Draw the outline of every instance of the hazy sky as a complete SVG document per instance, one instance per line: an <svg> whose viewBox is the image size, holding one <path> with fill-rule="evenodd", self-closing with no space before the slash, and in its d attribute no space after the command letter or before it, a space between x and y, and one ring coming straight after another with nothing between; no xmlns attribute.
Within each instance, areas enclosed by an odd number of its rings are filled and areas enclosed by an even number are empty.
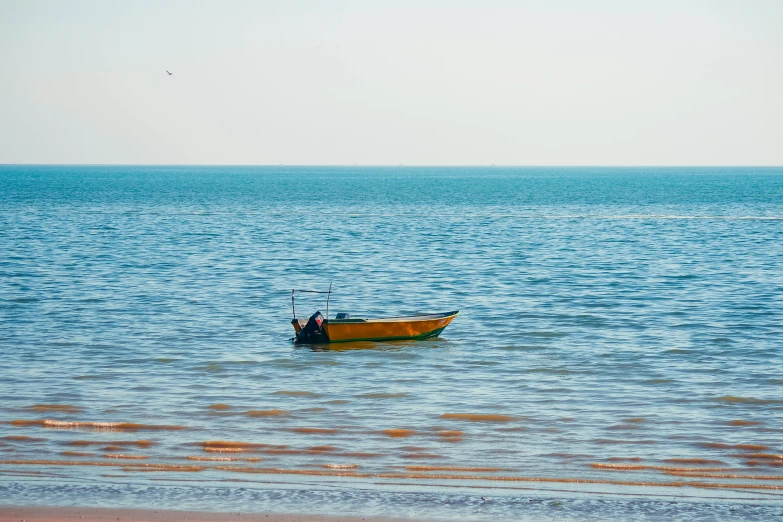
<svg viewBox="0 0 783 522"><path fill-rule="evenodd" d="M0 163L353 164L646 165L783 165L783 0L696 1L567 0L265 1L73 1L0 0Z"/></svg>

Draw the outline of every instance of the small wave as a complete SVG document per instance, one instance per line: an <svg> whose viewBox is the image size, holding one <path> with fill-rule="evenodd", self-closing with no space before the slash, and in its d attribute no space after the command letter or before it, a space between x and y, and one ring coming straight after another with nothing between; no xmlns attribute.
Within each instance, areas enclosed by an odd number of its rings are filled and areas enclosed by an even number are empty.
<svg viewBox="0 0 783 522"><path fill-rule="evenodd" d="M528 332L521 332L522 336L542 338L560 338L565 337L568 335L567 333L550 331L530 331Z"/></svg>
<svg viewBox="0 0 783 522"><path fill-rule="evenodd" d="M765 405L777 404L783 401L779 400L771 399L766 400L753 397L740 397L727 395L713 398L712 400L718 402L729 404L742 404Z"/></svg>
<svg viewBox="0 0 783 522"><path fill-rule="evenodd" d="M126 440L102 441L77 440L68 442L67 445L75 446L79 446L102 445L107 444L120 447L127 446L135 446L141 448L148 448L159 443L149 440L141 439L143 440Z"/></svg>
<svg viewBox="0 0 783 522"><path fill-rule="evenodd" d="M647 469L647 465L629 464L613 464L595 463L591 463L590 467L598 469L621 470L640 470Z"/></svg>
<svg viewBox="0 0 783 522"><path fill-rule="evenodd" d="M392 438L406 438L413 435L417 432L411 429L386 429L379 432L385 435Z"/></svg>
<svg viewBox="0 0 783 522"><path fill-rule="evenodd" d="M241 466L212 466L161 464L149 463L121 464L114 462L39 460L0 460L0 465L86 466L99 466L118 467L127 472L200 472L208 469L242 473L289 475L331 476L338 477L428 480L436 479L465 481L463 480L519 482L565 483L666 487L681 487L686 486L710 489L715 488L738 489L782 490L782 485L736 484L687 481L628 481L593 479L587 479L579 477L540 477L497 475L478 475L406 472L402 473L361 473L353 471L336 469L313 470L251 467Z"/></svg>
<svg viewBox="0 0 783 522"><path fill-rule="evenodd" d="M712 339L711 338L711 342L718 344L729 344L734 343L734 340L729 338L723 337L717 337Z"/></svg>
<svg viewBox="0 0 783 522"><path fill-rule="evenodd" d="M615 445L630 444L637 444L642 445L653 444L657 444L657 441L653 440L629 440L609 439L599 438L593 440L594 443L601 444Z"/></svg>
<svg viewBox="0 0 783 522"><path fill-rule="evenodd" d="M756 466L773 467L783 467L783 461L765 460L746 460L746 465L754 467Z"/></svg>
<svg viewBox="0 0 783 522"><path fill-rule="evenodd" d="M461 442L464 435L462 431L458 430L440 430L436 433L442 440L444 442Z"/></svg>
<svg viewBox="0 0 783 522"><path fill-rule="evenodd" d="M191 465L193 466L165 464L149 464L145 466L137 465L122 467L121 470L128 472L200 472L208 468L205 466Z"/></svg>
<svg viewBox="0 0 783 522"><path fill-rule="evenodd" d="M770 460L783 462L783 454L756 453L750 453L752 454L743 455L744 458L755 459Z"/></svg>
<svg viewBox="0 0 783 522"><path fill-rule="evenodd" d="M222 373L226 370L221 364L215 363L209 363L199 367L196 369L199 370L211 373Z"/></svg>
<svg viewBox="0 0 783 522"><path fill-rule="evenodd" d="M322 452L332 452L337 450L338 448L334 446L330 445L322 445L320 446L315 446L307 449L311 450L309 451Z"/></svg>
<svg viewBox="0 0 783 522"><path fill-rule="evenodd" d="M732 426L755 426L760 425L763 423L759 421L734 420L728 422L728 424Z"/></svg>
<svg viewBox="0 0 783 522"><path fill-rule="evenodd" d="M148 456L140 455L117 454L106 453L108 454L104 454L104 458L119 459L144 460L149 458Z"/></svg>
<svg viewBox="0 0 783 522"><path fill-rule="evenodd" d="M65 404L35 404L28 409L32 411L43 412L55 412L78 413L83 411L83 409L79 407L73 405Z"/></svg>
<svg viewBox="0 0 783 522"><path fill-rule="evenodd" d="M92 457L96 456L95 454L90 452L70 451L64 451L60 454L64 456L79 457Z"/></svg>
<svg viewBox="0 0 783 522"><path fill-rule="evenodd" d="M695 445L709 449L736 449L754 451L762 451L770 448L766 445L756 444L731 444L719 443L703 442L699 442Z"/></svg>
<svg viewBox="0 0 783 522"><path fill-rule="evenodd" d="M368 473L360 473L351 471L331 470L311 470L291 469L269 468L244 467L224 466L216 466L212 469L227 471L231 472L246 473L292 475L319 476L326 476L341 477L339 476L358 478L369 478L374 476Z"/></svg>
<svg viewBox="0 0 783 522"><path fill-rule="evenodd" d="M316 428L302 427L300 428L295 428L291 430L296 433L309 434L336 434L340 431L336 429L324 428Z"/></svg>
<svg viewBox="0 0 783 522"><path fill-rule="evenodd" d="M405 469L409 471L421 472L424 471L453 471L476 472L498 472L507 471L509 469L493 467L471 467L449 466L437 466L415 465L406 465Z"/></svg>
<svg viewBox="0 0 783 522"><path fill-rule="evenodd" d="M197 443L195 444L202 447L206 451L246 451L271 448L280 449L289 447L285 445L272 445L261 443L254 443L239 441L210 440Z"/></svg>
<svg viewBox="0 0 783 522"><path fill-rule="evenodd" d="M705 465L714 464L725 464L723 461L711 459L695 458L672 458L663 460L666 462L677 464L701 464Z"/></svg>
<svg viewBox="0 0 783 522"><path fill-rule="evenodd" d="M483 414L461 413L449 413L440 415L442 419L461 420L472 422L508 422L517 420L517 417L499 414Z"/></svg>
<svg viewBox="0 0 783 522"><path fill-rule="evenodd" d="M1 439L5 440L17 442L38 442L45 441L48 439L26 436L6 436Z"/></svg>
<svg viewBox="0 0 783 522"><path fill-rule="evenodd" d="M322 454L333 453L333 450L319 449L261 449L257 451L267 454L280 455L303 455Z"/></svg>
<svg viewBox="0 0 783 522"><path fill-rule="evenodd" d="M346 457L363 458L375 458L382 457L385 455L383 454L368 452L344 452L339 455Z"/></svg>
<svg viewBox="0 0 783 522"><path fill-rule="evenodd" d="M379 399L402 398L407 397L408 394L404 392L398 393L368 393L355 396L358 398Z"/></svg>
<svg viewBox="0 0 783 522"><path fill-rule="evenodd" d="M526 373L539 373L555 375L567 375L573 373L572 371L567 369L561 368L531 368L526 370Z"/></svg>
<svg viewBox="0 0 783 522"><path fill-rule="evenodd" d="M161 431L174 431L188 429L184 426L172 425L157 425L123 422L103 422L81 421L64 421L45 419L43 420L13 420L8 423L14 426L40 426L45 428L62 429L78 429L82 428L96 431L113 432L131 432L148 430Z"/></svg>
<svg viewBox="0 0 783 522"><path fill-rule="evenodd" d="M244 413L250 417L270 417L287 416L290 414L288 411L279 409L274 409L270 410L249 410Z"/></svg>
<svg viewBox="0 0 783 522"><path fill-rule="evenodd" d="M437 454L420 452L418 453L409 453L402 455L402 458L411 459L440 459L444 456Z"/></svg>
<svg viewBox="0 0 783 522"><path fill-rule="evenodd" d="M601 215L580 214L576 215L553 215L531 216L524 216L533 219L579 219L602 220L700 220L733 221L737 220L746 221L778 221L783 220L783 217L775 216L760 216L748 215L744 216L708 215L688 215L666 214L640 214L618 215Z"/></svg>
<svg viewBox="0 0 783 522"><path fill-rule="evenodd" d="M251 452L264 453L272 455L314 455L321 454L334 453L339 449L334 446L315 446L305 449L290 448L285 445L260 444L247 442L221 441L207 441L199 443L205 452L212 453L240 453Z"/></svg>
<svg viewBox="0 0 783 522"><path fill-rule="evenodd" d="M564 459L587 458L592 458L592 455L581 454L565 453L558 452L554 453L545 454L544 456L551 457L555 457Z"/></svg>
<svg viewBox="0 0 783 522"><path fill-rule="evenodd" d="M221 462L244 461L249 460L244 458L232 457L228 457L206 456L187 456L186 459L196 461ZM260 457L257 461L261 461Z"/></svg>
<svg viewBox="0 0 783 522"><path fill-rule="evenodd" d="M783 475L758 475L736 474L705 473L689 471L666 471L667 474L688 477L704 477L709 478L732 479L759 480L783 480Z"/></svg>
<svg viewBox="0 0 783 522"><path fill-rule="evenodd" d="M648 465L628 464L618 464L592 463L588 465L592 468L597 469L617 471L631 471L646 470L669 471L675 471L682 472L693 471L697 472L714 471L718 472L731 470L731 468L724 467L702 468L667 466Z"/></svg>
<svg viewBox="0 0 783 522"><path fill-rule="evenodd" d="M94 461L52 460L45 460L0 460L0 464L9 465L32 465L55 466L85 466L108 467L114 467L118 465L117 463L104 461L100 462Z"/></svg>
<svg viewBox="0 0 783 522"><path fill-rule="evenodd" d="M274 392L274 395L279 395L299 397L311 397L313 398L321 396L319 394L307 391L296 391L283 390Z"/></svg>

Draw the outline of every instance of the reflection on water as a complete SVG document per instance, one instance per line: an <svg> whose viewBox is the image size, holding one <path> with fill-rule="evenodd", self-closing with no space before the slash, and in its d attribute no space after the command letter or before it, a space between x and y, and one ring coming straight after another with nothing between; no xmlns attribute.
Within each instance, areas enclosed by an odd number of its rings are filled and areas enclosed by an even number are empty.
<svg viewBox="0 0 783 522"><path fill-rule="evenodd" d="M381 351L401 351L409 347L414 346L418 348L437 348L448 343L447 339L435 338L423 341L417 341L405 340L378 342L363 341L345 342L328 344L294 345L295 349L300 350L309 350L315 352L322 352L326 351L339 352L344 352L364 350Z"/></svg>

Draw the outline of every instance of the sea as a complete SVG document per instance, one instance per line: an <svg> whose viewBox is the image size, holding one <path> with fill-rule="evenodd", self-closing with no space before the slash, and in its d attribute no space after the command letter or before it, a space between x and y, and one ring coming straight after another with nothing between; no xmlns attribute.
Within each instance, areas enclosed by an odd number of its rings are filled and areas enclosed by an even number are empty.
<svg viewBox="0 0 783 522"><path fill-rule="evenodd" d="M379 515L450 520L771 520L783 517L783 168L685 168L178 166L54 166L4 165L0 167L0 504L11 506L141 507L217 511ZM302 346L292 343L292 289L329 290L328 312L367 318L461 311L437 339ZM327 309L326 295L301 293L295 301L298 318Z"/></svg>

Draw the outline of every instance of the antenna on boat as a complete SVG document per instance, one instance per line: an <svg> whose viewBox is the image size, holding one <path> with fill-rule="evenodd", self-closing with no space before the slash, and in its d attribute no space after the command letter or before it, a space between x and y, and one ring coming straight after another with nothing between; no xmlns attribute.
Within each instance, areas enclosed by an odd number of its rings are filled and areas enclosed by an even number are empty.
<svg viewBox="0 0 783 522"><path fill-rule="evenodd" d="M323 294L327 294L327 319L328 317L329 299L331 294L332 284L330 281L329 290L327 291L306 290L300 289L292 289L292 295L291 293L292 303L292 307L293 319L296 319L295 306L295 297L297 293L308 293Z"/></svg>
<svg viewBox="0 0 783 522"><path fill-rule="evenodd" d="M332 283L333 282L330 282L329 291L328 289L327 296L326 316L327 321L328 320L329 314L329 301L331 293Z"/></svg>

